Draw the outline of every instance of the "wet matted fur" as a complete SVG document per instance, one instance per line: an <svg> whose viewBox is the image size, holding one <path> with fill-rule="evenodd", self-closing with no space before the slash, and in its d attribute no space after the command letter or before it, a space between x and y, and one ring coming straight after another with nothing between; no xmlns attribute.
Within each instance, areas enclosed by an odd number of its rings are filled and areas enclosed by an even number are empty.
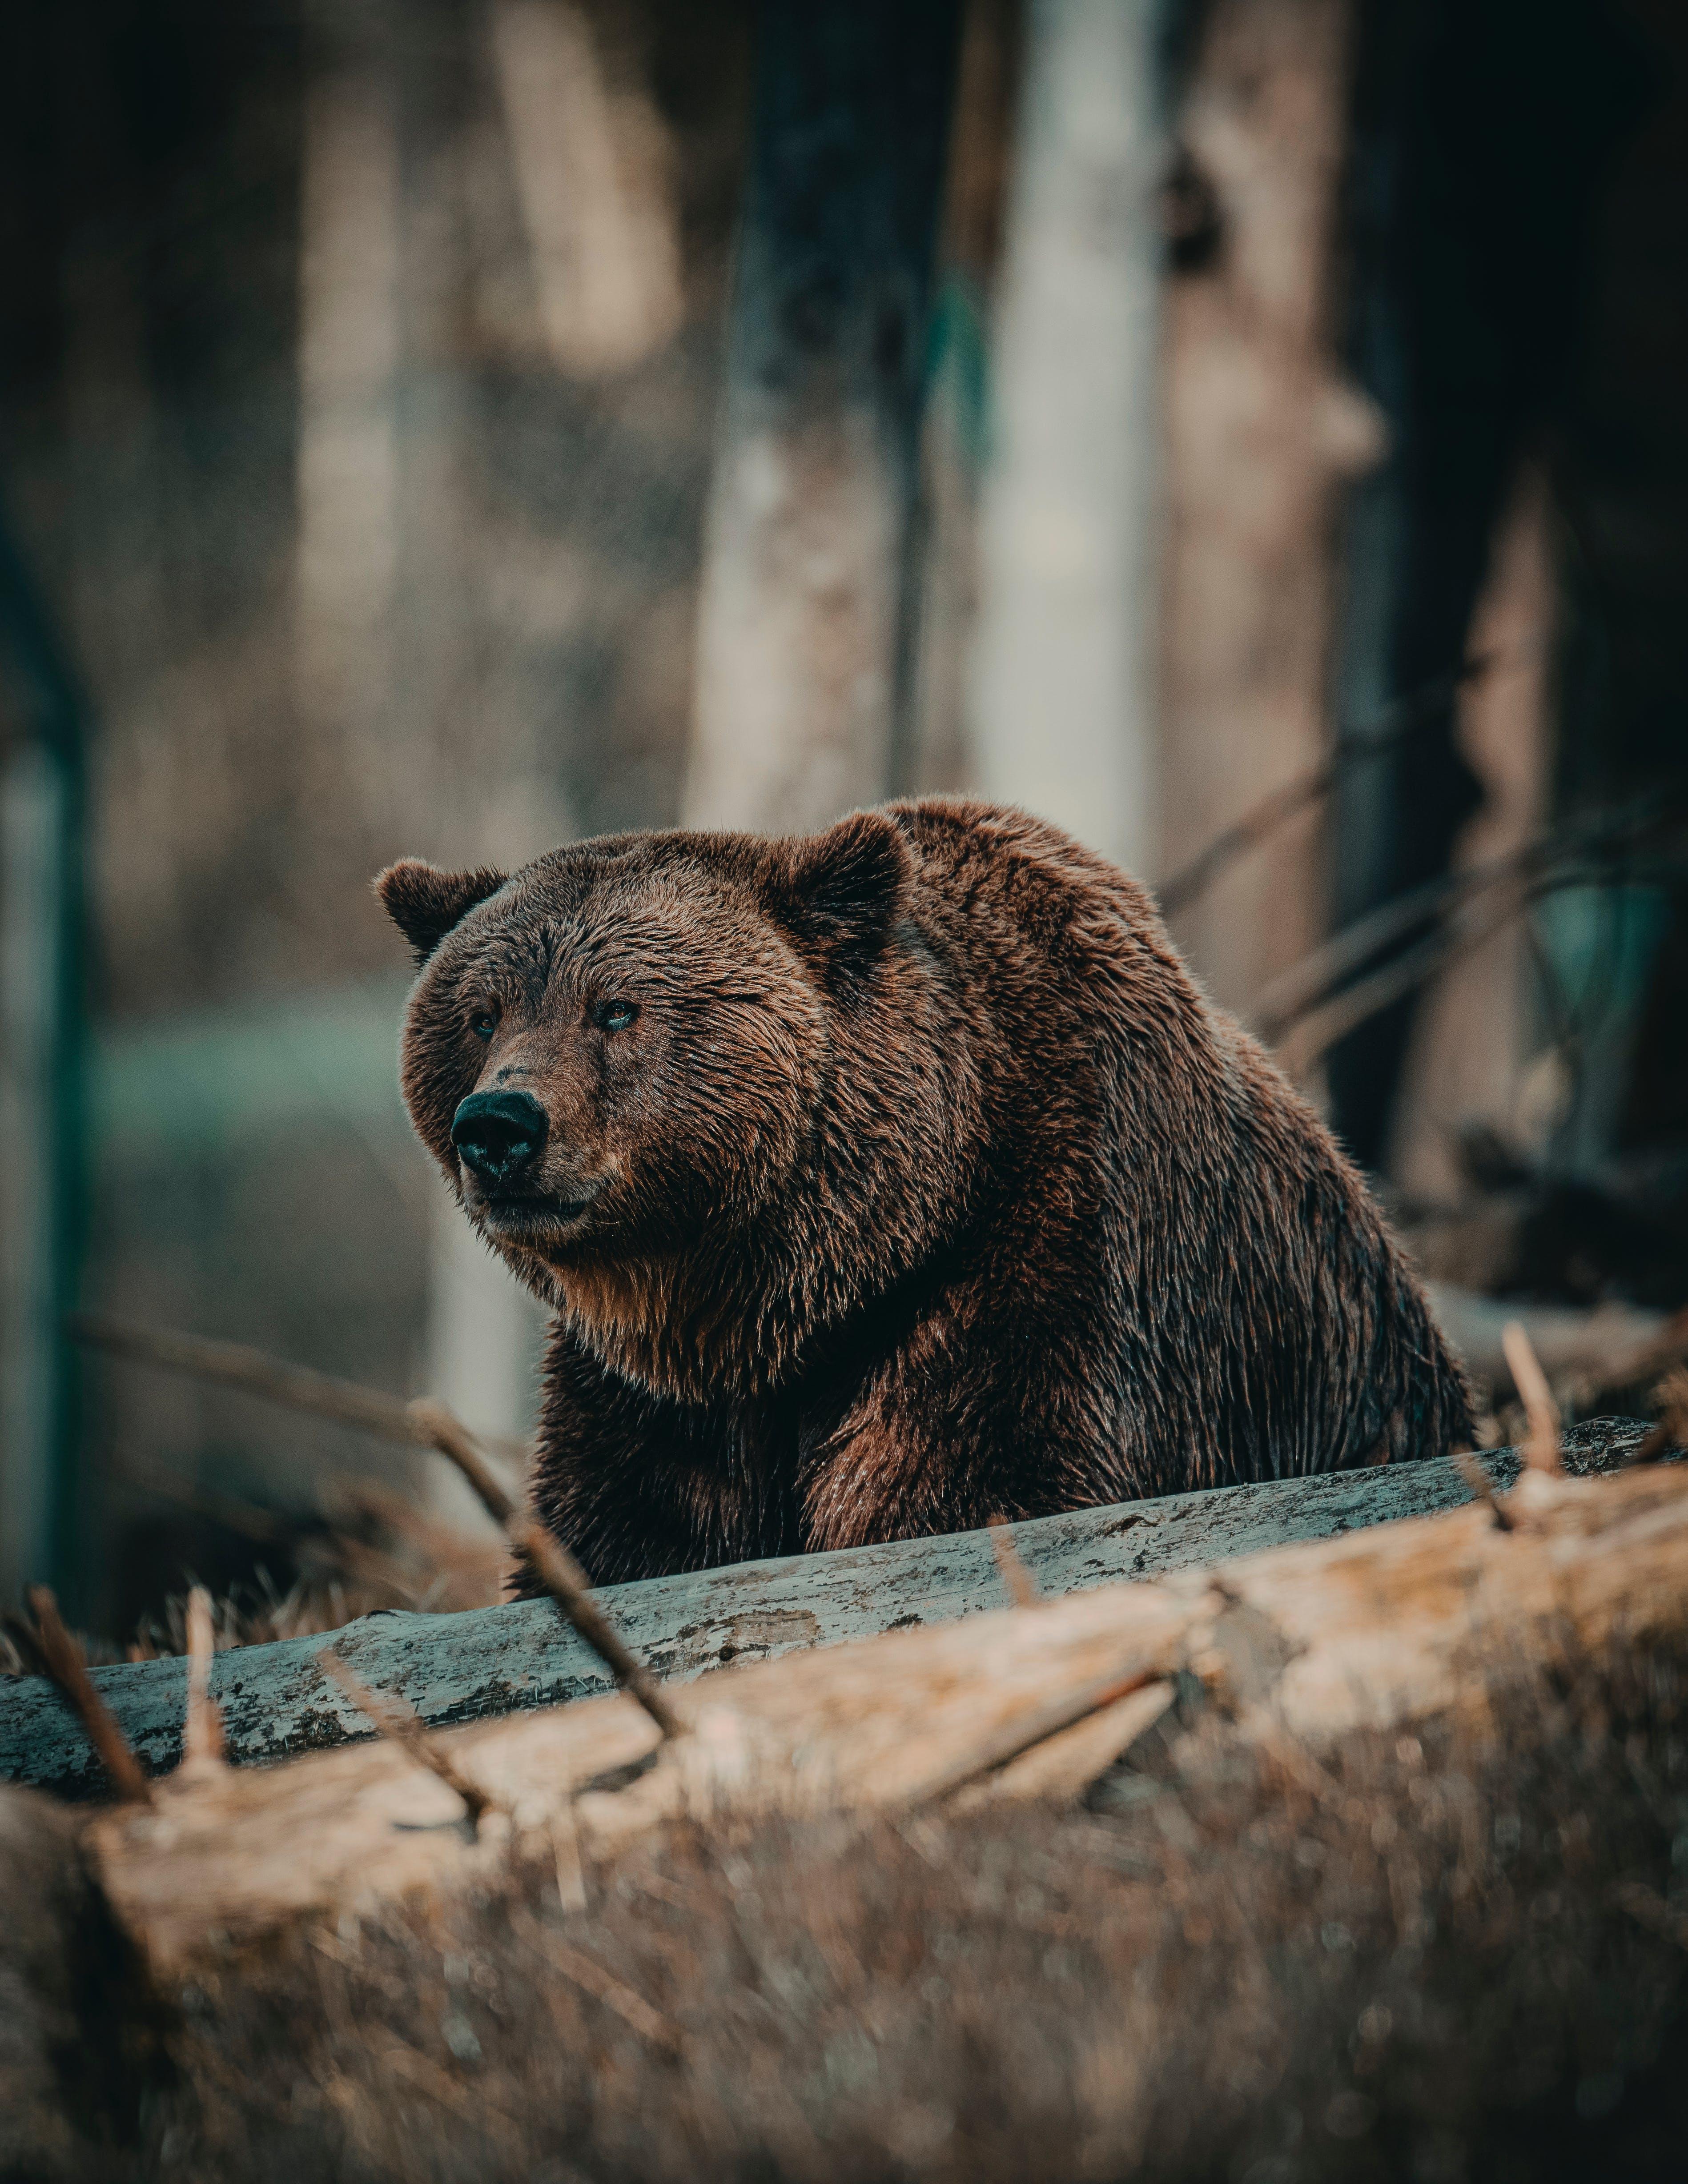
<svg viewBox="0 0 1688 2184"><path fill-rule="evenodd" d="M400 863L378 885L422 965L404 1032L403 1083L412 1119L481 1231L554 1311L534 1501L599 1583L764 1555L944 1531L1153 1493L1440 1454L1469 1432L1468 1395L1412 1277L1355 1169L1267 1056L1192 980L1143 888L1056 830L1016 811L928 799L856 815L813 838L668 833L613 836L554 851L510 878ZM458 1104L476 1090L531 1095L547 1118L542 1154L508 1189L462 1168L450 1138Z"/></svg>

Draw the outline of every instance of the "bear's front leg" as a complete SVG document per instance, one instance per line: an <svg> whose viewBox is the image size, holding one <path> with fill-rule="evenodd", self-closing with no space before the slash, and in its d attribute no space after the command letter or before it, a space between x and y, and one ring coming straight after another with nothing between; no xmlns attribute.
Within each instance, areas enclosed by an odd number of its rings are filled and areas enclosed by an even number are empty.
<svg viewBox="0 0 1688 2184"><path fill-rule="evenodd" d="M1001 1283L985 1271L947 1291L859 1385L803 1462L798 1484L805 1549L817 1551L979 1528L996 1514L1018 1519L1127 1498L1137 1492L1126 1454L1134 1435L1128 1421L1117 1357L1100 1320L1080 1308L1045 1313L1024 1282Z"/></svg>
<svg viewBox="0 0 1688 2184"><path fill-rule="evenodd" d="M798 1535L789 1468L777 1466L766 1436L723 1406L683 1404L655 1394L605 1365L560 1322L551 1335L545 1367L543 1403L529 1495L532 1512L577 1558L595 1585L714 1567L796 1549ZM525 1565L512 1580L516 1596L531 1596L541 1589Z"/></svg>

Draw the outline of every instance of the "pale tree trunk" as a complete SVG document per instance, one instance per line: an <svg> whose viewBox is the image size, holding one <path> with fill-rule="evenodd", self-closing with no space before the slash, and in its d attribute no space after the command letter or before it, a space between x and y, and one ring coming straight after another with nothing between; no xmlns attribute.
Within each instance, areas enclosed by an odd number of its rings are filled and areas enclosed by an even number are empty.
<svg viewBox="0 0 1688 2184"><path fill-rule="evenodd" d="M447 64L427 43L408 47L395 21L376 6L344 20L319 14L320 71L306 93L302 185L295 658L298 713L360 835L391 854L407 849L460 860L476 815L476 783L452 782L447 763L455 722L473 697L473 566L463 471L467 421L455 390L458 290L465 260L460 152L436 74ZM430 1234L428 1316L418 1378L479 1430L518 1436L530 1423L538 1342L534 1310L506 1270L478 1243L456 1206L443 1201ZM453 1477L432 1462L418 1468L417 1491L444 1518L478 1529L482 1513ZM414 393L400 411L399 379L408 367Z"/></svg>
<svg viewBox="0 0 1688 2184"><path fill-rule="evenodd" d="M1474 616L1468 651L1493 663L1461 692L1457 701L1459 743L1485 790L1484 806L1460 838L1455 868L1477 866L1519 849L1543 824L1548 803L1548 723L1557 606L1551 504L1544 473L1533 465L1522 472L1496 538L1492 563ZM1528 1005L1528 943L1521 922L1514 920L1446 967L1425 998L1407 1056L1391 1169L1406 1191L1419 1199L1457 1201L1467 1189L1459 1158L1459 1133L1474 1122L1491 1124L1507 1139L1538 1142L1546 1117L1529 1112L1538 1089L1551 1101L1560 1087L1525 1075L1534 1028Z"/></svg>
<svg viewBox="0 0 1688 2184"><path fill-rule="evenodd" d="M553 362L571 376L590 377L632 368L678 332L685 309L668 141L660 119L643 86L624 81L610 87L585 12L565 0L493 0L491 30L515 187L527 242L540 332Z"/></svg>
<svg viewBox="0 0 1688 2184"><path fill-rule="evenodd" d="M763 13L753 145L733 307L727 390L706 532L694 737L682 805L687 824L804 830L885 794L908 685L911 533L929 285L957 47L956 0L812 0L801 8L771 4Z"/></svg>
<svg viewBox="0 0 1688 2184"><path fill-rule="evenodd" d="M395 410L400 345L399 276L400 204L396 91L390 59L371 36L363 48L330 52L305 95L301 180L297 533L294 606L296 705L311 747L337 757L351 777L336 785L377 814L391 794L394 754L385 747L392 703L398 563L399 455ZM331 17L318 17L325 33L332 33Z"/></svg>
<svg viewBox="0 0 1688 2184"><path fill-rule="evenodd" d="M1153 869L1158 834L1154 652L1156 466L1161 405L1157 359L1161 246L1156 198L1164 162L1156 86L1161 0L1033 0L1028 15L1022 100L996 336L994 455L984 490L970 722L974 779L984 794L1026 805L1139 872Z"/></svg>
<svg viewBox="0 0 1688 2184"><path fill-rule="evenodd" d="M1333 337L1332 273L1345 154L1351 0L1219 0L1208 21L1179 122L1194 187L1212 199L1206 246L1169 284L1166 353L1168 496L1162 665L1166 750L1164 870L1174 872L1258 801L1325 757L1338 515L1343 482L1381 454L1381 423L1340 373ZM1245 1013L1267 983L1312 945L1323 922L1318 811L1312 807L1233 865L1174 921L1175 932L1219 1000Z"/></svg>

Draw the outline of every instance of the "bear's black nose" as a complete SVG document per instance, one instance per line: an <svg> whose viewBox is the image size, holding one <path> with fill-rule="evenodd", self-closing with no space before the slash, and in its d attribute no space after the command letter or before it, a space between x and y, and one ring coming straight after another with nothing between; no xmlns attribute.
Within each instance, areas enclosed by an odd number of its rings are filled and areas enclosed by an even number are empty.
<svg viewBox="0 0 1688 2184"><path fill-rule="evenodd" d="M463 1100L454 1113L451 1139L464 1162L485 1182L499 1185L509 1183L536 1159L547 1134L548 1118L542 1106L526 1092L500 1091L473 1095Z"/></svg>

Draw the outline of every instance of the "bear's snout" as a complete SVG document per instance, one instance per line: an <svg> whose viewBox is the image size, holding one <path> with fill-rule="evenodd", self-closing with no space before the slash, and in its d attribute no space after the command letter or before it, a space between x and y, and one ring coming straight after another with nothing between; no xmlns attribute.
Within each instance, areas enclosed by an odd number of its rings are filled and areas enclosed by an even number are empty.
<svg viewBox="0 0 1688 2184"><path fill-rule="evenodd" d="M471 1095L457 1106L450 1139L465 1164L486 1184L504 1187L531 1168L543 1146L549 1126L545 1108L525 1091L497 1091Z"/></svg>

